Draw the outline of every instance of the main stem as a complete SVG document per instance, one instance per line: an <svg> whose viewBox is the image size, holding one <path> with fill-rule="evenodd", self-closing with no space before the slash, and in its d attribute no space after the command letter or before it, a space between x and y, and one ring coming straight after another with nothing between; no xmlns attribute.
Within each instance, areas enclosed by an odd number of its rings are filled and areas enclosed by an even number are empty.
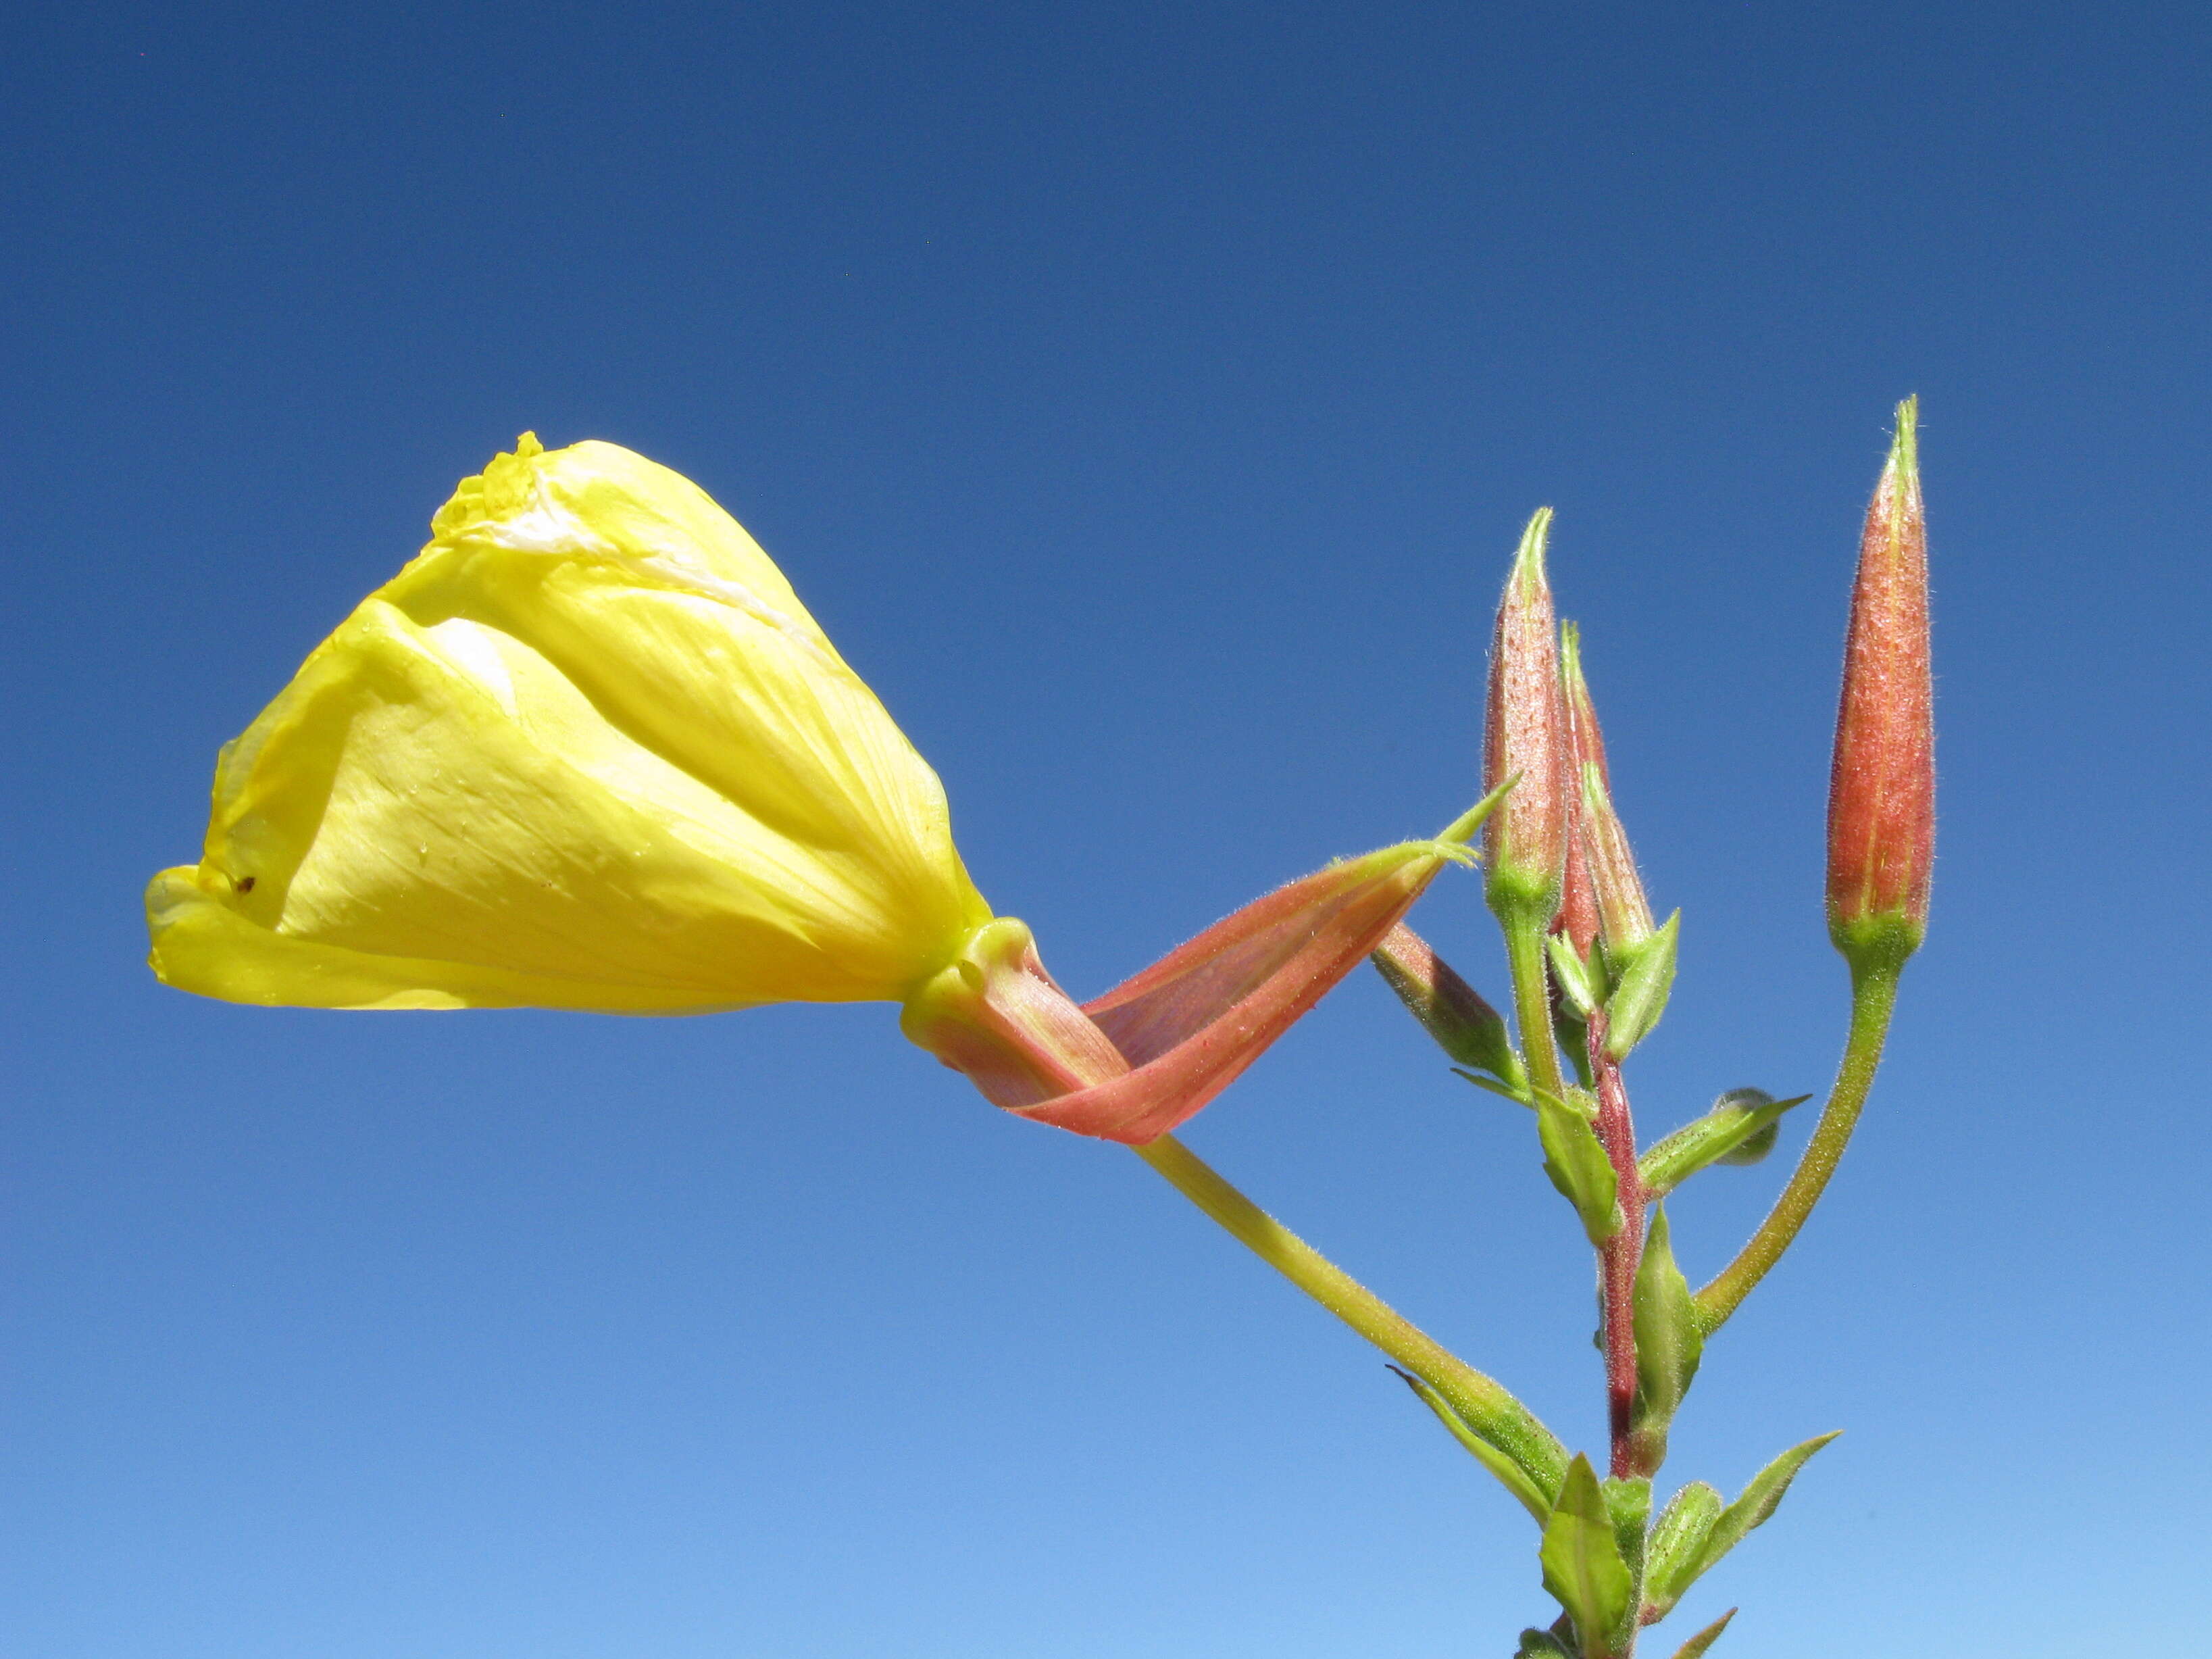
<svg viewBox="0 0 2212 1659"><path fill-rule="evenodd" d="M1564 1447L1503 1385L1461 1360L1255 1204L1170 1134L1132 1149L1223 1228L1365 1340L1433 1388L1477 1432L1520 1465L1555 1502L1568 1462Z"/></svg>
<svg viewBox="0 0 2212 1659"><path fill-rule="evenodd" d="M1881 1060L1894 1005L1901 961L1853 964L1851 1017L1849 1035L1836 1083L1796 1170L1759 1230L1723 1271L1695 1294L1698 1323L1707 1334L1723 1325L1792 1243L1837 1167L1866 1100Z"/></svg>
<svg viewBox="0 0 2212 1659"><path fill-rule="evenodd" d="M1639 1170L1635 1133L1620 1062L1606 1054L1607 1022L1603 1009L1593 1010L1588 1023L1588 1053L1599 1099L1595 1130L1616 1173L1616 1196L1625 1218L1623 1226L1599 1249L1602 1341L1604 1346L1612 1474L1622 1478L1656 1472L1640 1467L1632 1439L1633 1413L1638 1385L1638 1364L1633 1319L1634 1293L1644 1232L1645 1197Z"/></svg>

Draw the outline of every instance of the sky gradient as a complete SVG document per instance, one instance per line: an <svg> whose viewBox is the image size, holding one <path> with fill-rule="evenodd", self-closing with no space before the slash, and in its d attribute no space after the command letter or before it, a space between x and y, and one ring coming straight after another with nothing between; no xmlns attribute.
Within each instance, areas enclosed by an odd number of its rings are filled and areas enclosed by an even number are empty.
<svg viewBox="0 0 2212 1659"><path fill-rule="evenodd" d="M2203 992L2212 337L2212 20L2175 6L810 6L100 7L11 23L0 66L0 398L11 946L0 959L0 1630L38 1659L1135 1659L1493 1654L1547 1612L1528 1522L1362 1347L1115 1148L1007 1119L900 1037L891 1007L779 1008L697 1020L247 1011L164 991L143 969L143 883L198 853L213 759L358 599L415 551L453 485L522 432L621 441L691 476L750 528L945 781L969 869L1078 995L1095 994L1243 901L1329 860L1442 827L1474 798L1487 617L1522 522L1549 503L1559 608L1579 622L1621 807L1656 907L1685 911L1674 1001L1629 1075L1647 1137L1736 1085L1821 1090L1842 1037L1843 974L1820 921L1822 798L1852 556L1897 398L1917 392L1934 576L1942 818L1931 926L1861 1136L1797 1249L1708 1351L1665 1477L1735 1486L1783 1445L1842 1426L1777 1517L1694 1590L1667 1637L1743 1604L1717 1655L2178 1653L2202 1630L2208 1286ZM1186 1139L1263 1203L1585 1446L1601 1435L1586 1255L1517 1109L1466 1087L1363 971L1190 1126ZM1723 1263L1782 1181L1780 1161L1702 1176L1668 1211L1693 1280ZM1414 921L1494 997L1504 976L1475 879L1448 872Z"/></svg>

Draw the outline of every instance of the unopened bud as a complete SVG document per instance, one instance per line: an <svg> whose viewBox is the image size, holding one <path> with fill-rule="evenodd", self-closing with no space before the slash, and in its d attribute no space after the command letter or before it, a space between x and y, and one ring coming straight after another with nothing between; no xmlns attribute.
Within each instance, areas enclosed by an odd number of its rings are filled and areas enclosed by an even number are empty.
<svg viewBox="0 0 2212 1659"><path fill-rule="evenodd" d="M1409 927L1401 923L1391 930L1370 957L1387 983L1446 1054L1462 1066L1490 1074L1518 1098L1527 1093L1527 1079L1502 1015Z"/></svg>
<svg viewBox="0 0 2212 1659"><path fill-rule="evenodd" d="M1626 833L1611 800L1603 740L1581 662L1578 630L1571 623L1562 629L1561 676L1575 769L1575 806L1577 810L1580 842L1594 903L1608 951L1623 958L1633 953L1656 931L1651 913Z"/></svg>
<svg viewBox="0 0 2212 1659"><path fill-rule="evenodd" d="M1553 606L1545 570L1545 550L1552 512L1547 507L1534 514L1522 538L1498 613L1486 712L1485 790L1517 776L1513 790L1486 824L1487 897L1493 910L1547 926L1559 907L1570 834L1570 741L1559 684Z"/></svg>
<svg viewBox="0 0 2212 1659"><path fill-rule="evenodd" d="M1892 450L1867 514L1852 604L1832 778L1826 906L1832 938L1855 968L1900 963L1918 945L1924 931L1932 868L1934 800L1932 700L1924 520L1917 454L1917 398L1899 404Z"/></svg>

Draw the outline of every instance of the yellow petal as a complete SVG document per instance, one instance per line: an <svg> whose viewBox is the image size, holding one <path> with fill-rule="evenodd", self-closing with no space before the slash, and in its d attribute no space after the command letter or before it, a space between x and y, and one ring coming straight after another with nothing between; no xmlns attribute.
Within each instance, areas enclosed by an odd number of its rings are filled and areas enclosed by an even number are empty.
<svg viewBox="0 0 2212 1659"><path fill-rule="evenodd" d="M433 542L311 655L292 684L221 758L202 865L157 876L148 898L155 969L169 984L235 1000L345 1007L539 1006L622 1012L697 1012L775 1000L896 1000L950 960L989 914L954 850L941 786L744 531L685 478L620 447L593 442L546 454L528 437L462 487L434 520Z"/></svg>

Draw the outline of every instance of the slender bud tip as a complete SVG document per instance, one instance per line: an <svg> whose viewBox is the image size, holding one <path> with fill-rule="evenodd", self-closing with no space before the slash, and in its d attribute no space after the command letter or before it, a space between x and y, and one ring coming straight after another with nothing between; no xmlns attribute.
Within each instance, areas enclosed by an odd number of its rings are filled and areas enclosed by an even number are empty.
<svg viewBox="0 0 2212 1659"><path fill-rule="evenodd" d="M1533 594L1548 589L1546 563L1549 530L1553 516L1553 508L1545 507L1536 509L1525 529L1517 549L1510 581L1527 593Z"/></svg>

